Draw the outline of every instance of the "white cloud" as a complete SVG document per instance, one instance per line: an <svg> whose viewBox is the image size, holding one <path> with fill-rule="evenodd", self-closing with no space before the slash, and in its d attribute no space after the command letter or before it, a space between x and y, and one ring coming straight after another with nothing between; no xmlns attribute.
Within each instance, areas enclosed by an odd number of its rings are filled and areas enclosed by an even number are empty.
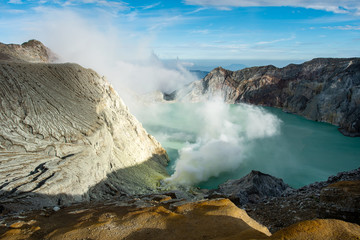
<svg viewBox="0 0 360 240"><path fill-rule="evenodd" d="M153 21L151 26L150 26L148 30L150 31L154 31L159 30L166 27L170 26L183 20L185 19L180 15L176 15L178 16L173 16L169 17L165 16L161 16L157 18L149 19L149 21Z"/></svg>
<svg viewBox="0 0 360 240"><path fill-rule="evenodd" d="M202 30L195 30L191 31L191 33L202 34L208 34L209 32L209 30L208 29L204 29Z"/></svg>
<svg viewBox="0 0 360 240"><path fill-rule="evenodd" d="M323 27L323 29L338 30L360 30L360 26L346 25L344 26L331 26Z"/></svg>
<svg viewBox="0 0 360 240"><path fill-rule="evenodd" d="M10 10L6 10L6 12L14 14L21 14L27 12L25 10L13 9L8 9Z"/></svg>
<svg viewBox="0 0 360 240"><path fill-rule="evenodd" d="M122 1L108 0L53 0L53 3L57 4L64 7L73 6L77 6L85 4L93 4L93 5L105 8L109 8L113 10L113 11L117 11L128 10L129 8L128 4L127 3ZM42 4L51 1L42 0L37 3ZM21 1L19 0L9 0L12 1Z"/></svg>
<svg viewBox="0 0 360 240"><path fill-rule="evenodd" d="M207 9L209 8L202 7L200 8L199 8L187 13L188 14L193 14Z"/></svg>
<svg viewBox="0 0 360 240"><path fill-rule="evenodd" d="M232 7L278 7L282 6L295 7L299 7L319 10L323 10L336 13L352 13L356 15L360 15L360 1L356 0L295 0L291 1L275 0L224 0L220 1L216 0L185 0L185 3L189 5L194 5L208 7L215 7L219 9L227 10Z"/></svg>
<svg viewBox="0 0 360 240"><path fill-rule="evenodd" d="M153 39L145 34L142 36L132 37L132 33L120 25L113 26L111 19L106 18L99 12L98 18L88 18L81 16L70 10L58 10L42 7L38 7L37 19L33 20L29 27L29 31L36 33L34 37L42 41L61 57L61 61L66 62L75 62L80 64L85 67L92 68L102 74L106 75L109 80L122 96L128 93L125 89L131 89L131 92L144 93L159 90L170 92L189 82L197 79L181 65L166 66L152 51L150 44Z"/></svg>
<svg viewBox="0 0 360 240"><path fill-rule="evenodd" d="M156 3L150 5L144 6L143 7L142 9L145 10L153 8L161 4L161 2L158 2Z"/></svg>
<svg viewBox="0 0 360 240"><path fill-rule="evenodd" d="M269 41L264 41L258 42L255 44L260 45L271 44L281 42L294 40L295 38L295 36L290 36L292 37L288 38L277 39Z"/></svg>
<svg viewBox="0 0 360 240"><path fill-rule="evenodd" d="M23 4L22 0L9 0L8 3L13 4Z"/></svg>

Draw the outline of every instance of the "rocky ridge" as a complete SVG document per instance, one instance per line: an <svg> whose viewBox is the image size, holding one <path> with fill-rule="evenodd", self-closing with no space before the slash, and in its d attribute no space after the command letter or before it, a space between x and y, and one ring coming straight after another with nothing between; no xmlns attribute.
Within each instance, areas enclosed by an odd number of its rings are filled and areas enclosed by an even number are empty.
<svg viewBox="0 0 360 240"><path fill-rule="evenodd" d="M74 202L104 199L111 196L124 194L147 193L156 190L160 180L167 176L166 167L168 160L167 154L161 146L142 126L129 111L107 80L90 69L86 69L76 64L60 64L42 63L49 60L48 51L36 40L20 45L11 45L2 49L14 49L12 57L0 61L0 160L1 164L0 175L0 202L3 211L18 211L46 206L66 205ZM30 59L39 63L24 62L24 59ZM18 58L22 53L25 48L27 53Z"/></svg>
<svg viewBox="0 0 360 240"><path fill-rule="evenodd" d="M282 68L277 68L272 65L268 66L248 68L233 72L220 67L213 70L205 77L201 81L196 81L170 94L163 95L165 100L198 102L207 100L215 97L219 97L228 103L244 103L281 108L285 111L303 116L312 120L326 122L340 127L341 132L350 136L360 136L360 58L339 59L331 58L319 58L300 64L291 64Z"/></svg>

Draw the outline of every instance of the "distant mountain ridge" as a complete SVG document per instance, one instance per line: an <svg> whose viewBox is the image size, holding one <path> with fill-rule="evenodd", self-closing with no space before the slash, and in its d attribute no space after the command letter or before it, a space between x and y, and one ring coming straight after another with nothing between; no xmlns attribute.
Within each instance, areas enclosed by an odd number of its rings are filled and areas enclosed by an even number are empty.
<svg viewBox="0 0 360 240"><path fill-rule="evenodd" d="M185 101L194 102L203 101L218 96L228 103L244 103L281 108L285 111L297 114L312 120L325 122L339 126L342 133L351 136L360 136L360 58L318 58L301 64L291 64L282 68L278 68L272 65L257 67L246 68L235 72L219 67L211 71L204 79L190 83L185 87L167 95L165 100Z"/></svg>
<svg viewBox="0 0 360 240"><path fill-rule="evenodd" d="M209 72L215 68L220 65L212 65L214 64L202 65L195 64L192 66L186 68L190 71L200 71ZM236 64L232 63L234 64L227 64L223 65L221 64L222 67L229 70L234 71L240 70L245 68L249 66L242 64Z"/></svg>

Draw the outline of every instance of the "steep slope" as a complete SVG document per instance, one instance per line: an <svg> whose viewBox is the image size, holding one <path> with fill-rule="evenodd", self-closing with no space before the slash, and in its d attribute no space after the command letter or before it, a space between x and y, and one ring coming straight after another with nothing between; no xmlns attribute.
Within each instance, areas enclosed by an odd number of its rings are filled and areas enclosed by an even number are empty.
<svg viewBox="0 0 360 240"><path fill-rule="evenodd" d="M360 58L342 59L319 58L298 65L292 64L282 68L277 68L273 66L255 67L243 69L235 72L229 71L219 67L210 72L204 79L194 82L170 95L170 100L174 99L178 101L201 101L215 97L221 97L225 102L232 103L244 102L259 105L282 108L283 110L303 116L312 120L327 122L339 126L344 134L352 136L356 136L360 134ZM166 99L169 100L169 94Z"/></svg>
<svg viewBox="0 0 360 240"><path fill-rule="evenodd" d="M17 211L22 209L67 204L78 201L94 199L102 199L115 194L133 194L153 191L159 185L159 180L167 176L165 168L168 161L167 154L161 146L142 126L129 111L117 94L107 81L92 70L83 68L76 64L52 64L0 61L0 176L0 205L4 208Z"/></svg>

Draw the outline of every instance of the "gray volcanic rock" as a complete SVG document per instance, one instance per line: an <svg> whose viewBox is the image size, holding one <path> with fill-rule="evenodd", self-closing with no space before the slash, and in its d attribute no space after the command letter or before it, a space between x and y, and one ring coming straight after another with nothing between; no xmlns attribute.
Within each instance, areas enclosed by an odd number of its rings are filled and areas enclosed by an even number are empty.
<svg viewBox="0 0 360 240"><path fill-rule="evenodd" d="M221 194L226 197L229 198L237 204L241 206L248 203L256 203L266 198L271 197L278 197L282 195L287 192L292 190L292 188L283 182L283 180L261 172L253 170L247 175L240 179L234 180L229 180L223 184L219 185L218 189L214 190L216 194Z"/></svg>
<svg viewBox="0 0 360 240"><path fill-rule="evenodd" d="M102 199L117 194L130 194L151 193L156 189L160 180L168 176L165 167L168 161L167 154L161 146L142 126L129 111L120 98L105 78L100 76L93 70L84 68L76 64L54 64L14 62L0 61L0 192L0 205L5 208L16 211L28 208L38 208L44 206L65 205L73 202ZM34 45L35 51L38 45Z"/></svg>
<svg viewBox="0 0 360 240"><path fill-rule="evenodd" d="M171 94L176 101L190 101L194 102L201 101L216 97L219 97L228 103L238 103L242 102L247 103L281 108L285 111L298 114L312 120L326 122L339 126L342 133L352 136L358 136L360 133L360 58L339 59L325 58L319 58L297 65L291 64L283 68L277 68L273 66L253 67L233 72L219 67L210 72L204 79L194 82Z"/></svg>
<svg viewBox="0 0 360 240"><path fill-rule="evenodd" d="M263 201L256 203L249 203L243 206L251 217L268 227L271 233L300 221L310 220L320 218L333 218L352 222L360 224L360 212L359 203L360 197L359 190L360 168L349 171L341 172L336 175L328 177L328 181L316 182L295 190L291 190L278 197L272 197L264 198Z"/></svg>
<svg viewBox="0 0 360 240"><path fill-rule="evenodd" d="M48 63L53 62L57 60L57 55L39 41L35 40L30 40L20 45L18 44L6 44L0 43L0 60L5 60L15 62L13 61L20 62L27 62L38 63L36 62Z"/></svg>

